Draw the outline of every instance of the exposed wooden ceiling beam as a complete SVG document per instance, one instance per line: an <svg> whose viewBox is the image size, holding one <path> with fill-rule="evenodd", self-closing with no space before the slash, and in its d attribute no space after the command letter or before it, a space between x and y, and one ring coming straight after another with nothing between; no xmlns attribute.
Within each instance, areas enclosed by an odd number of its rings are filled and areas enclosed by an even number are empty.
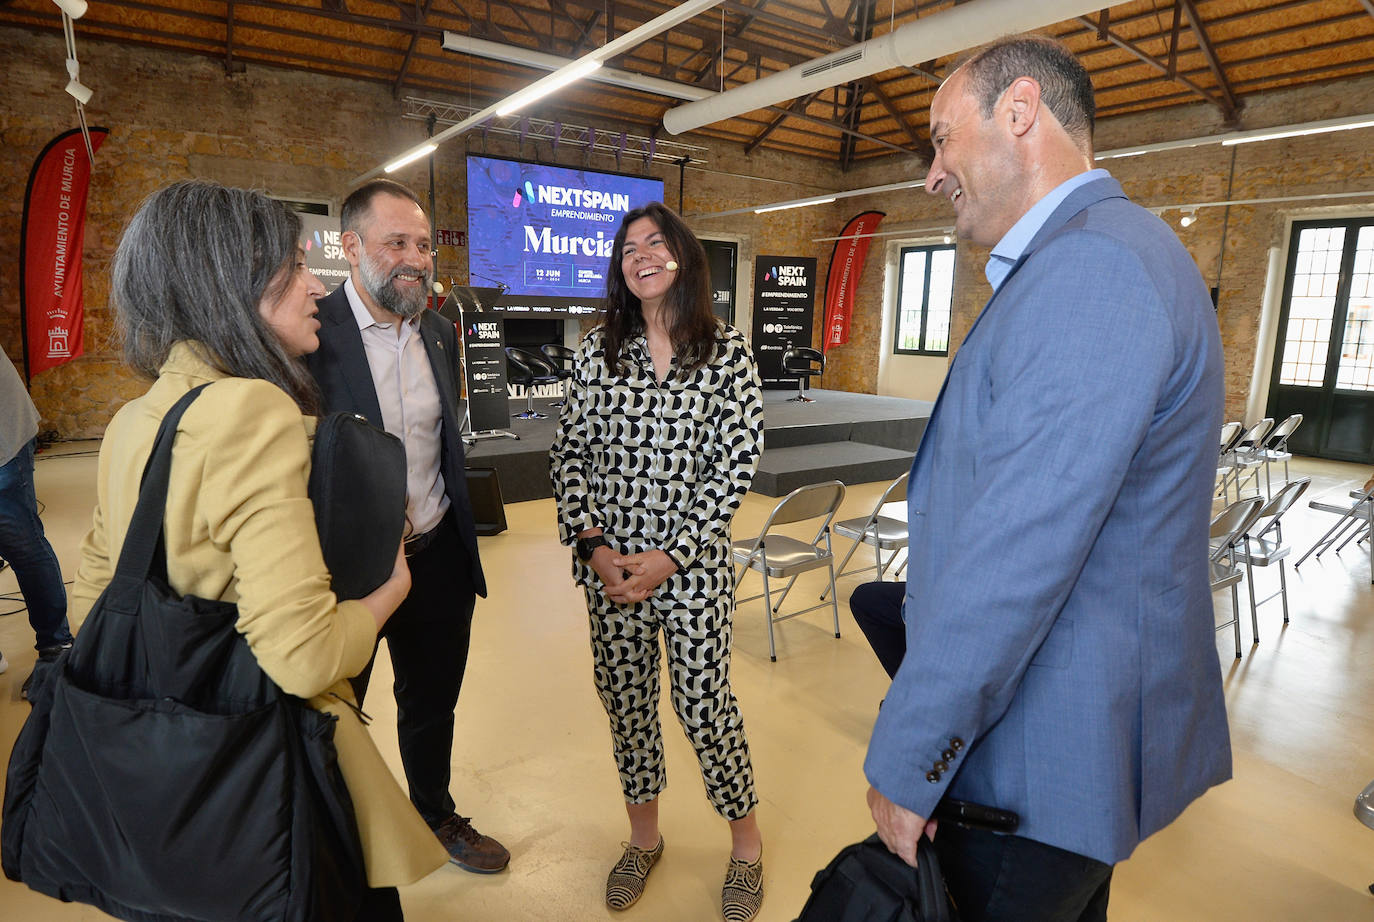
<svg viewBox="0 0 1374 922"><path fill-rule="evenodd" d="M785 108L778 110L778 114L757 134L743 147L746 155L750 154L760 146L791 114L803 111L822 91L816 91L807 96L798 98Z"/></svg>
<svg viewBox="0 0 1374 922"><path fill-rule="evenodd" d="M1181 5L1175 2L1173 10L1168 53L1166 76L1172 80L1177 72L1177 63L1178 49L1181 30Z"/></svg>
<svg viewBox="0 0 1374 922"><path fill-rule="evenodd" d="M234 30L235 8L234 0L229 0L226 4L225 27L225 44L224 67L226 75L231 75L237 73L243 73L246 69L244 63L234 60Z"/></svg>
<svg viewBox="0 0 1374 922"><path fill-rule="evenodd" d="M420 33L416 32L411 34L405 53L392 86L393 97L400 98L413 57L420 39ZM416 23L422 26L428 17L433 0L416 0L415 11Z"/></svg>
<svg viewBox="0 0 1374 922"><path fill-rule="evenodd" d="M1109 31L1107 42L1130 53L1144 63L1167 75L1168 68L1166 64L1160 61L1133 43ZM1222 109L1224 115L1230 119L1231 114L1227 109L1226 101L1215 98L1202 87L1188 78L1177 74L1173 79L1187 86L1204 99ZM1085 17L1077 17L1077 21L1096 31L1096 24Z"/></svg>
<svg viewBox="0 0 1374 922"><path fill-rule="evenodd" d="M1223 110L1228 123L1235 123L1241 104L1237 100L1232 90L1228 79L1194 4L1193 0L1176 0L1177 5L1181 6L1197 39L1200 48L1217 83L1217 87L1224 101Z"/></svg>

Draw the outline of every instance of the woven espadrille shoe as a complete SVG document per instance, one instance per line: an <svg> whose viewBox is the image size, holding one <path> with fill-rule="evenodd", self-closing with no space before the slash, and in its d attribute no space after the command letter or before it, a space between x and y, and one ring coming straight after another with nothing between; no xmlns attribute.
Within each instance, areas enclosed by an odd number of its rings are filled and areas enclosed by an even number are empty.
<svg viewBox="0 0 1374 922"><path fill-rule="evenodd" d="M624 842L625 851L608 876L606 887L606 903L613 910L623 910L634 904L644 892L648 874L661 856L664 848L664 841L661 835L656 847L651 850L639 848Z"/></svg>
<svg viewBox="0 0 1374 922"><path fill-rule="evenodd" d="M763 899L763 868L761 856L752 863L732 857L728 866L722 891L722 913L726 922L750 922L760 910Z"/></svg>

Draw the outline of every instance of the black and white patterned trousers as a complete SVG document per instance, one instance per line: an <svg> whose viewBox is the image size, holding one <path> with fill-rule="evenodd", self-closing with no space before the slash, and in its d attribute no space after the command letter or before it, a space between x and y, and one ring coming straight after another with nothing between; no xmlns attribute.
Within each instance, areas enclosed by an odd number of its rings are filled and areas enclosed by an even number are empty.
<svg viewBox="0 0 1374 922"><path fill-rule="evenodd" d="M609 717L616 762L626 802L637 804L650 802L667 786L659 712L660 672L659 632L666 646L671 704L697 754L709 801L726 820L744 819L757 803L748 746L739 709L728 680L732 637L733 578L729 565L692 568L669 577L647 601L629 606L615 605L602 594L595 576L583 583L590 615L595 685Z"/></svg>

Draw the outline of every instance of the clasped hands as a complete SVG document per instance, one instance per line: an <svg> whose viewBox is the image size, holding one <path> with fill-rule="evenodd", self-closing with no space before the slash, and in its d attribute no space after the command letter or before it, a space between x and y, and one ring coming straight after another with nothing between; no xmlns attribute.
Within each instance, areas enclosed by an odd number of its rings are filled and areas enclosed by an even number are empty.
<svg viewBox="0 0 1374 922"><path fill-rule="evenodd" d="M653 550L632 554L624 554L608 546L595 548L589 564L601 579L605 596L614 603L624 605L641 602L648 598L659 585L677 571L677 567L668 554L661 550Z"/></svg>

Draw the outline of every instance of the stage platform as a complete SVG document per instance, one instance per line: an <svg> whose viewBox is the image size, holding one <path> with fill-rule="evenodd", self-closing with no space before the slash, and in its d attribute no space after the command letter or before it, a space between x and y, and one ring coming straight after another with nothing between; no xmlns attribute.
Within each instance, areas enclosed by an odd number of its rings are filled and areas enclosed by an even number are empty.
<svg viewBox="0 0 1374 922"><path fill-rule="evenodd" d="M797 487L836 478L848 485L890 480L908 469L933 406L930 402L837 391L812 389L813 403L790 401L796 390L764 391L765 449L751 490L766 496L783 496ZM558 409L551 406L555 398L535 398L535 408L549 417L541 420L511 419L508 430L520 436L519 440L504 438L480 440L467 447L468 466L495 468L505 504L551 497L548 454L556 428ZM524 410L524 398L510 401L512 414Z"/></svg>

